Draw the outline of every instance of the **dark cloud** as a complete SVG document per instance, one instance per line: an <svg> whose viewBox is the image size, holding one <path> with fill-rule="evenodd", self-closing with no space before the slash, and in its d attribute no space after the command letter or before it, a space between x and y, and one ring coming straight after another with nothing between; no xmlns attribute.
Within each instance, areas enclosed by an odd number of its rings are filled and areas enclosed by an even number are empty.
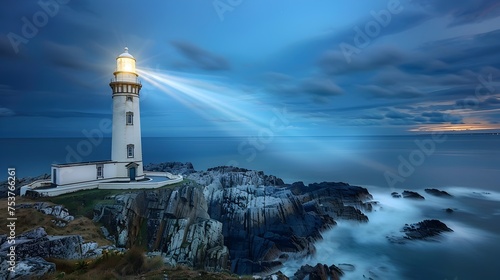
<svg viewBox="0 0 500 280"><path fill-rule="evenodd" d="M379 98L394 99L392 98L401 99L407 99L416 98L424 96L424 93L414 87L408 86L398 86L386 87L384 88L377 85L363 85L358 88L366 93L371 97L375 98Z"/></svg>
<svg viewBox="0 0 500 280"><path fill-rule="evenodd" d="M13 116L15 115L14 111L8 108L0 107L0 117L8 117Z"/></svg>
<svg viewBox="0 0 500 280"><path fill-rule="evenodd" d="M500 3L496 0L473 0L475 1L467 0L444 1L424 0L414 0L411 2L422 7L423 7L428 11L433 13L437 17L448 16L451 20L451 26L480 22L500 15Z"/></svg>
<svg viewBox="0 0 500 280"><path fill-rule="evenodd" d="M379 114L365 114L367 115L363 115L359 117L359 119L374 120L381 120L385 118L383 115Z"/></svg>
<svg viewBox="0 0 500 280"><path fill-rule="evenodd" d="M205 70L228 70L230 67L228 61L224 58L220 56L211 53L197 46L187 42L179 41L170 42L185 58L189 59L193 66Z"/></svg>
<svg viewBox="0 0 500 280"><path fill-rule="evenodd" d="M375 49L362 51L359 55L354 56L350 62L349 62L341 51L330 51L323 55L323 56L319 61L320 68L328 74L333 74L337 75L342 74L349 74L366 71L377 70L385 66L398 65L403 61L404 55L396 48L386 46Z"/></svg>
<svg viewBox="0 0 500 280"><path fill-rule="evenodd" d="M303 79L295 79L292 77L282 73L274 72L264 74L264 80L267 85L265 89L267 91L289 97L298 96L307 96L317 103L328 103L330 97L337 96L343 94L344 90L338 85L330 79L320 76Z"/></svg>
<svg viewBox="0 0 500 280"><path fill-rule="evenodd" d="M43 42L43 49L46 57L52 65L76 70L94 70L94 67L90 64L87 63L89 55L85 53L83 49L75 46L59 44L59 43L49 41Z"/></svg>
<svg viewBox="0 0 500 280"><path fill-rule="evenodd" d="M454 71L457 72L464 69L478 70L478 65L484 66L487 65L494 67L499 67L500 63L500 58L497 54L500 47L500 29L497 30L465 36L459 36L447 39L429 42L421 46L420 50L425 53L431 58L438 59L447 65L447 71L450 72Z"/></svg>
<svg viewBox="0 0 500 280"><path fill-rule="evenodd" d="M462 118L459 116L448 114L447 114L440 112L423 112L420 116L427 118L427 123L436 124L447 123L458 124L462 123Z"/></svg>
<svg viewBox="0 0 500 280"><path fill-rule="evenodd" d="M0 34L0 58L4 58L2 59L9 58L15 58L18 56L17 55L11 43L6 35L2 34Z"/></svg>
<svg viewBox="0 0 500 280"><path fill-rule="evenodd" d="M384 115L386 116L384 117L391 119L413 119L413 116L411 114L405 113L398 111L390 111Z"/></svg>
<svg viewBox="0 0 500 280"><path fill-rule="evenodd" d="M329 79L315 78L311 78L305 80L300 87L300 91L305 93L323 97L328 96L333 96L342 94L343 90L337 85Z"/></svg>
<svg viewBox="0 0 500 280"><path fill-rule="evenodd" d="M270 73L265 73L263 76L266 81L271 83L276 82L284 82L289 81L293 78L288 75L282 73L276 72L268 72Z"/></svg>
<svg viewBox="0 0 500 280"><path fill-rule="evenodd" d="M493 96L494 97L489 97L483 100L478 99L480 98L473 97L465 99L461 99L456 101L455 104L456 107L462 109L470 109L479 110L490 109L500 107L500 98Z"/></svg>

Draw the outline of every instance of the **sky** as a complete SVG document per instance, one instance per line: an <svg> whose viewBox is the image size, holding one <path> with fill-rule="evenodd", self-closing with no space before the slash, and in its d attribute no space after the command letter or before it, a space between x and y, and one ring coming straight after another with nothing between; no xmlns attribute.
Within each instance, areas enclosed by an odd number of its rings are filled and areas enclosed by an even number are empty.
<svg viewBox="0 0 500 280"><path fill-rule="evenodd" d="M281 136L396 135L441 131L464 132L500 132L500 3L494 0L446 1L414 0L353 1L253 0L224 0L92 1L58 0L22 1L7 0L0 12L0 137L83 137L82 132L100 128L100 123L112 117L112 102L109 84L115 68L115 59L126 46L135 58L143 86L140 97L142 134L146 137Z"/></svg>

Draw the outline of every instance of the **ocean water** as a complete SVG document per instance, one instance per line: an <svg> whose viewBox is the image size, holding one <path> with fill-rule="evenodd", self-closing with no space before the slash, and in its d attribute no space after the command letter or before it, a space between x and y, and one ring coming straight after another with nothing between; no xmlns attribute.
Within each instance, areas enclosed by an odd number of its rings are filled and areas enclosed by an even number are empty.
<svg viewBox="0 0 500 280"><path fill-rule="evenodd" d="M317 254L306 259L288 261L281 270L290 275L301 265L307 263L314 265L318 262L333 264L347 263L355 265L355 270L347 273L342 279L361 279L370 277L377 279L500 279L500 135L448 135L434 138L430 135L408 136L312 137L275 137L271 139L261 139L254 137L156 138L143 138L143 159L145 164L169 161L192 162L196 170L201 170L218 165L233 165L262 171L283 178L288 184L298 180L307 183L326 181L341 181L368 188L382 207L369 214L370 223L364 224L342 221L334 228L324 233L324 239L317 244ZM77 161L89 161L110 159L111 139L61 138L40 138L36 139L0 139L0 171L5 170L2 180L7 176L7 167L15 167L19 177L39 175L50 171L50 164ZM418 241L403 245L390 244L385 236L397 233L406 223L413 223L429 218L438 218L455 231L444 234L439 242ZM426 197L426 201L412 201L392 198L389 193L406 189L417 190ZM436 188L445 190L454 195L453 199L436 198L425 194L423 188ZM456 211L451 214L445 213L444 208L452 208Z"/></svg>

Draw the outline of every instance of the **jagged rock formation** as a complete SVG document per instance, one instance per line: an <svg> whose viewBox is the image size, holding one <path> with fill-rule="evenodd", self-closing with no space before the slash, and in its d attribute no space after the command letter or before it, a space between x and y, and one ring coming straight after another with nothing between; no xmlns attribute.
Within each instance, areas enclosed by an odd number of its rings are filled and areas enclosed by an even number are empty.
<svg viewBox="0 0 500 280"><path fill-rule="evenodd" d="M18 235L15 240L15 250L16 260L15 273L9 273L7 269L9 265L8 253L11 245L6 235L0 235L0 279L30 279L36 276L41 276L55 271L55 265L44 260L44 258L67 259L73 260L98 257L102 254L103 249L113 250L117 248L110 246L98 247L98 244L94 242L84 242L83 238L79 235L72 235L56 236L48 235L43 227L38 227Z"/></svg>
<svg viewBox="0 0 500 280"><path fill-rule="evenodd" d="M43 227L39 227L16 236L16 248L15 252L18 259L23 259L31 257L38 257L47 258L47 257L63 259L79 259L91 256L92 255L92 251L98 247L97 243L91 242L84 242L82 237L78 235L55 236L47 235ZM3 235L0 240L4 242L0 245L0 257L3 258L7 255L10 245Z"/></svg>
<svg viewBox="0 0 500 280"><path fill-rule="evenodd" d="M192 173L188 178L206 186L204 192L208 205L208 212L212 218L222 222L225 244L229 247L231 255L231 270L238 274L250 274L268 270L278 266L290 256L301 256L310 254L315 251L313 243L322 237L320 232L335 224L334 218L342 218L368 221L367 217L356 207L364 209L371 208L364 201L372 198L367 190L359 187L355 187L342 183L329 183L313 184L306 186L301 182L290 185L284 184L282 180L273 176L269 176L261 172L232 167L216 167L203 172Z"/></svg>
<svg viewBox="0 0 500 280"><path fill-rule="evenodd" d="M166 189L152 190L114 196L110 198L114 200L113 204L96 205L95 210L95 220L105 225L109 232L117 241L117 246L128 247L135 245L146 245L149 251L159 251L174 264L181 263L197 268L208 270L219 270L226 269L229 253L222 235L222 224L218 221L211 219L207 212L207 205L201 188L193 184L186 184L181 187L174 189Z"/></svg>
<svg viewBox="0 0 500 280"><path fill-rule="evenodd" d="M173 263L184 263L195 268L210 270L228 269L229 257L232 271L239 274L252 274L269 270L280 266L287 258L304 256L315 252L314 242L321 238L321 232L335 224L334 219L351 219L365 222L369 219L360 210L370 211L372 205L366 202L372 198L366 189L342 183L323 183L306 186L302 183L286 184L279 178L256 171L233 167L215 167L206 171L192 172L186 177L190 182L172 189L147 190L110 197L111 202L95 206L95 220L103 224L109 232L110 238L115 238L117 246L128 247L139 244L147 245L148 251L158 251ZM179 168L174 164L158 164L155 171L166 171L174 173Z"/></svg>
<svg viewBox="0 0 500 280"><path fill-rule="evenodd" d="M400 194L397 192L392 192L391 195L393 198L401 198L402 197L401 194Z"/></svg>
<svg viewBox="0 0 500 280"><path fill-rule="evenodd" d="M0 262L0 279L8 279L12 280L19 279L35 279L43 276L50 273L55 272L56 268L55 264L46 261L40 257L30 257L17 261L13 272L8 271L9 264L8 264L6 259Z"/></svg>
<svg viewBox="0 0 500 280"><path fill-rule="evenodd" d="M342 275L344 274L342 270L334 265L328 266L326 264L322 264L318 263L317 265L313 267L309 265L304 265L296 272L292 278L292 280L301 280L305 279L314 280L339 280Z"/></svg>
<svg viewBox="0 0 500 280"><path fill-rule="evenodd" d="M169 172L173 174L187 175L196 172L193 167L192 163L188 162L184 163L178 162L166 162L162 163L158 163L158 164L151 163L143 167L145 171L162 172Z"/></svg>
<svg viewBox="0 0 500 280"><path fill-rule="evenodd" d="M70 222L74 220L74 216L70 215L68 209L61 205L52 205L48 203L44 202L37 202L32 204L26 203L16 205L16 208L31 208L35 209L44 214L53 216L55 219L51 220L56 226L60 227L64 227Z"/></svg>
<svg viewBox="0 0 500 280"><path fill-rule="evenodd" d="M280 271L277 272L260 279L267 280L289 280L289 278ZM258 277L254 276L254 279L259 279Z"/></svg>
<svg viewBox="0 0 500 280"><path fill-rule="evenodd" d="M454 197L447 192L436 189L431 189L427 188L426 187L425 192L435 196L442 197L443 197L449 198Z"/></svg>
<svg viewBox="0 0 500 280"><path fill-rule="evenodd" d="M417 192L405 190L405 191L402 192L403 199L404 198L419 200L424 200L425 198Z"/></svg>
<svg viewBox="0 0 500 280"><path fill-rule="evenodd" d="M432 220L424 220L420 222L413 224L406 224L401 231L405 234L402 236L388 236L389 240L394 243L398 243L402 244L409 240L434 240L434 238L440 235L444 232L450 232L454 231L445 224L438 220L434 219Z"/></svg>

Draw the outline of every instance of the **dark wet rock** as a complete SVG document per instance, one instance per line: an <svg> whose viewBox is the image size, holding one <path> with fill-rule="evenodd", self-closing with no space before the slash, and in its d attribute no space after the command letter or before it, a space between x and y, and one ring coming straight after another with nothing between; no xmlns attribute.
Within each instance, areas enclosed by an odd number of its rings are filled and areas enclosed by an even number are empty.
<svg viewBox="0 0 500 280"><path fill-rule="evenodd" d="M38 202L34 203L24 203L16 205L16 209L21 209L32 208L46 215L51 215L57 219L51 220L56 226L60 227L64 227L70 222L74 220L74 216L70 215L68 209L61 205L52 205L46 202Z"/></svg>
<svg viewBox="0 0 500 280"><path fill-rule="evenodd" d="M432 220L426 220L413 224L406 224L401 231L405 235L401 236L388 236L389 240L394 243L404 243L409 240L433 240L444 232L454 232L448 226L439 220L434 219Z"/></svg>
<svg viewBox="0 0 500 280"><path fill-rule="evenodd" d="M146 246L148 250L160 252L164 258L169 259L172 264L183 264L194 268L212 271L217 271L229 268L228 264L229 252L224 243L224 238L222 234L222 223L210 218L207 212L207 205L202 188L190 183L186 183L174 189L167 188L154 190L150 190L114 196L114 203L108 203L101 205L96 205L94 209L94 220L104 225L108 231L108 239L115 239L117 246L129 248L136 245Z"/></svg>
<svg viewBox="0 0 500 280"><path fill-rule="evenodd" d="M79 235L66 235L56 236L48 235L43 227L39 227L18 235L16 239L16 257L19 259L23 259L35 257L65 259L79 259L96 256L95 250L99 249L97 243L93 242L84 242L83 238ZM0 258L6 258L10 245L8 240L2 239L3 243L0 246Z"/></svg>
<svg viewBox="0 0 500 280"><path fill-rule="evenodd" d="M266 280L289 280L289 278L280 271L274 273L263 278L261 279Z"/></svg>
<svg viewBox="0 0 500 280"><path fill-rule="evenodd" d="M204 191L209 207L209 213L211 217L222 222L224 227L223 232L226 244L230 250L232 271L238 274L250 274L257 273L266 268L259 264L281 264L283 252L292 253L296 256L304 256L315 252L314 241L321 239L321 232L335 224L334 219L350 219L364 222L368 220L361 210L369 207L364 203L372 198L366 189L342 183L329 183L311 184L307 186L300 182L291 185L283 184L281 179L258 172L240 168L217 167L206 172L195 173L187 178L207 186Z"/></svg>
<svg viewBox="0 0 500 280"><path fill-rule="evenodd" d="M339 264L338 263L338 268L339 268L343 271L348 271L350 272L355 271L355 266L351 264L343 263Z"/></svg>
<svg viewBox="0 0 500 280"><path fill-rule="evenodd" d="M146 245L148 251L157 251L172 264L181 263L191 267L212 270L230 269L239 275L250 275L278 269L291 255L295 258L315 253L314 243L322 238L321 232L336 224L335 219L348 219L363 222L369 221L362 211L370 211L376 203L371 201L372 197L366 189L348 184L325 182L306 186L301 181L290 185L284 183L282 179L256 171L235 167L221 166L202 171L194 172L186 176L187 182L174 188L141 191L108 197L115 202L98 205L94 209L95 220L105 226L108 231L107 238L116 240L117 246L128 247L135 245Z"/></svg>
<svg viewBox="0 0 500 280"><path fill-rule="evenodd" d="M420 200L424 200L425 198L417 192L405 190L402 193L403 198L406 198Z"/></svg>
<svg viewBox="0 0 500 280"><path fill-rule="evenodd" d="M393 198L401 198L402 197L401 194L400 194L397 192L392 192L391 195Z"/></svg>
<svg viewBox="0 0 500 280"><path fill-rule="evenodd" d="M431 220L425 220L415 224L405 225L403 230L406 234L407 238L412 239L425 239L439 235L443 232L450 232L454 231L445 224L438 220L435 219Z"/></svg>
<svg viewBox="0 0 500 280"><path fill-rule="evenodd" d="M448 213L453 213L454 211L454 210L450 208L446 208L445 211Z"/></svg>
<svg viewBox="0 0 500 280"><path fill-rule="evenodd" d="M19 279L36 279L45 275L56 271L56 267L54 263L47 262L43 258L39 257L29 257L22 259L18 260L14 269L15 272L9 272L7 268L9 267L6 259L0 261L0 279L12 279L10 280Z"/></svg>
<svg viewBox="0 0 500 280"><path fill-rule="evenodd" d="M352 186L346 183L338 182L324 182L320 183L314 183L300 188L298 197L304 205L305 208L311 202L318 204L316 211L320 212L322 211L335 219L342 219L357 220L363 222L368 222L368 217L361 211L372 211L372 200L373 198L366 188L356 186Z"/></svg>
<svg viewBox="0 0 500 280"><path fill-rule="evenodd" d="M432 189L426 188L425 191L427 193L435 196L442 197L443 197L449 198L454 197L447 192L436 189Z"/></svg>
<svg viewBox="0 0 500 280"><path fill-rule="evenodd" d="M342 270L334 265L332 265L329 267L325 264L318 263L317 265L313 267L309 265L305 265L295 272L293 279L302 280L302 279L317 280L329 280L327 279L338 280L344 274Z"/></svg>
<svg viewBox="0 0 500 280"><path fill-rule="evenodd" d="M166 162L162 163L151 163L147 165L143 166L145 171L160 172L168 172L174 174L187 175L196 172L192 164L193 163L188 162L184 163L178 162Z"/></svg>

